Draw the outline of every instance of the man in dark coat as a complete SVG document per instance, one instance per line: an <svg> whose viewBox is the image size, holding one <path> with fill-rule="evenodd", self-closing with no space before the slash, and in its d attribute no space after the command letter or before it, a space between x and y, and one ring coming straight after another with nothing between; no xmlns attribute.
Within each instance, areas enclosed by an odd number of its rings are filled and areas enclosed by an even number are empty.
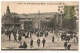
<svg viewBox="0 0 80 53"><path fill-rule="evenodd" d="M52 38L52 42L54 42L54 35Z"/></svg>
<svg viewBox="0 0 80 53"><path fill-rule="evenodd" d="M44 46L46 41L43 37L42 44L43 42L43 48Z"/></svg>
<svg viewBox="0 0 80 53"><path fill-rule="evenodd" d="M48 32L46 32L47 37L48 36Z"/></svg>
<svg viewBox="0 0 80 53"><path fill-rule="evenodd" d="M45 37L49 36L48 35L48 32L45 32Z"/></svg>
<svg viewBox="0 0 80 53"><path fill-rule="evenodd" d="M19 42L21 42L22 38L22 36L20 34L18 37Z"/></svg>
<svg viewBox="0 0 80 53"><path fill-rule="evenodd" d="M45 38L47 36L45 31Z"/></svg>
<svg viewBox="0 0 80 53"><path fill-rule="evenodd" d="M32 33L30 31L30 38L32 38Z"/></svg>
<svg viewBox="0 0 80 53"><path fill-rule="evenodd" d="M26 49L28 47L26 43L25 42L24 40L23 47L24 48Z"/></svg>
<svg viewBox="0 0 80 53"><path fill-rule="evenodd" d="M33 44L33 40L31 38L30 45L31 48L34 47Z"/></svg>
<svg viewBox="0 0 80 53"><path fill-rule="evenodd" d="M70 50L71 45L72 44L68 43L68 50Z"/></svg>
<svg viewBox="0 0 80 53"><path fill-rule="evenodd" d="M11 32L12 31L8 30L9 42L11 39Z"/></svg>
<svg viewBox="0 0 80 53"><path fill-rule="evenodd" d="M38 48L40 45L40 39L37 39Z"/></svg>
<svg viewBox="0 0 80 53"><path fill-rule="evenodd" d="M67 42L64 42L64 46L66 50L67 48Z"/></svg>
<svg viewBox="0 0 80 53"><path fill-rule="evenodd" d="M27 33L27 37L29 37L29 30Z"/></svg>
<svg viewBox="0 0 80 53"><path fill-rule="evenodd" d="M43 36L43 32L41 30L40 35L41 36Z"/></svg>
<svg viewBox="0 0 80 53"><path fill-rule="evenodd" d="M14 43L16 41L17 43L17 36L15 32L14 31L13 37L14 35Z"/></svg>
<svg viewBox="0 0 80 53"><path fill-rule="evenodd" d="M39 31L37 34L37 37L39 37Z"/></svg>

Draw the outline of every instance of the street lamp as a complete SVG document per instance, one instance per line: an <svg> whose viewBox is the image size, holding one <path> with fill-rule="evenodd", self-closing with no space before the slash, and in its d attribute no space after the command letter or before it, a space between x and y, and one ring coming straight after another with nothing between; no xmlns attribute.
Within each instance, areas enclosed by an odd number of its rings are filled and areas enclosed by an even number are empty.
<svg viewBox="0 0 80 53"><path fill-rule="evenodd" d="M67 4L63 3L59 6L58 7L58 11L61 15L60 20L60 28L62 28L62 19L64 11L64 6Z"/></svg>
<svg viewBox="0 0 80 53"><path fill-rule="evenodd" d="M38 11L38 17L39 15L38 20L38 27L40 31L40 26L41 28L40 23L40 11Z"/></svg>

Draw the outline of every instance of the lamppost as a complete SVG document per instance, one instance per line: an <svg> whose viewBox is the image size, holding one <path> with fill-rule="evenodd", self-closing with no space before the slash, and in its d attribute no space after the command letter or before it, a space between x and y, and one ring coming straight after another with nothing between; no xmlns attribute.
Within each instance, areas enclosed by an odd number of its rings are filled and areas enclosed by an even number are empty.
<svg viewBox="0 0 80 53"><path fill-rule="evenodd" d="M40 31L40 11L38 11L38 17L39 15L38 20L38 27Z"/></svg>
<svg viewBox="0 0 80 53"><path fill-rule="evenodd" d="M60 27L62 30L62 23L63 19L62 21L64 12L64 6L67 6L65 5L67 4L63 3L59 6L58 7L58 13L62 14L60 16Z"/></svg>

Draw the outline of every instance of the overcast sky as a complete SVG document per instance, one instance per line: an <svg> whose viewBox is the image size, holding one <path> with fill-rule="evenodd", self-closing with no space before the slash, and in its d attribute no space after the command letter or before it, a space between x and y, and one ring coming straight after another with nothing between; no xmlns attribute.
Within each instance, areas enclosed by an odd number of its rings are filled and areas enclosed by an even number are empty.
<svg viewBox="0 0 80 53"><path fill-rule="evenodd" d="M1 11L3 16L4 12L6 13L6 9L9 4L9 7L11 12L15 12L19 14L26 13L24 14L31 13L38 13L39 10L41 13L44 12L57 12L58 10L58 6L60 5L57 5L61 2L34 2L35 3L39 3L37 4L32 4L34 5L30 4L26 4L29 3L33 3L31 2L2 2L1 5ZM78 5L78 2L64 2L65 4L70 5ZM43 3L42 5L38 5L42 3ZM51 5L49 4L51 3ZM20 4L21 3L23 4ZM25 4L24 5L24 3L25 3Z"/></svg>

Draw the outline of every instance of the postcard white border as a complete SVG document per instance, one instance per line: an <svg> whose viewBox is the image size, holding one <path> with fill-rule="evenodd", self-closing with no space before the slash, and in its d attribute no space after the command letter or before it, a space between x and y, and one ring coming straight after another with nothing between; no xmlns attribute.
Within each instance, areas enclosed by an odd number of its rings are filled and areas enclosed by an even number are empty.
<svg viewBox="0 0 80 53"><path fill-rule="evenodd" d="M77 51L57 51L59 50L54 51L50 50L51 51L47 50L49 51L46 50L46 51L39 50L41 51L35 51L37 50L33 51L35 50L31 51L21 50L22 51L18 50L20 51L16 50L9 50L11 51L7 50L2 51L4 50L0 50L0 52L1 53L80 53L80 49L79 50ZM0 19L1 17L1 1L79 1L80 2L80 0L0 0ZM0 49L1 49L1 18L0 20ZM79 27L79 35L80 35L80 29ZM80 7L80 3L79 4L79 9ZM80 22L79 21L79 25L80 27ZM80 37L80 36L79 37L79 39L80 40ZM80 41L79 40L79 43L80 44ZM78 12L80 13L80 11ZM80 18L80 14L79 15ZM80 46L78 47L80 48L80 47ZM79 20L80 20L80 19L79 18Z"/></svg>

